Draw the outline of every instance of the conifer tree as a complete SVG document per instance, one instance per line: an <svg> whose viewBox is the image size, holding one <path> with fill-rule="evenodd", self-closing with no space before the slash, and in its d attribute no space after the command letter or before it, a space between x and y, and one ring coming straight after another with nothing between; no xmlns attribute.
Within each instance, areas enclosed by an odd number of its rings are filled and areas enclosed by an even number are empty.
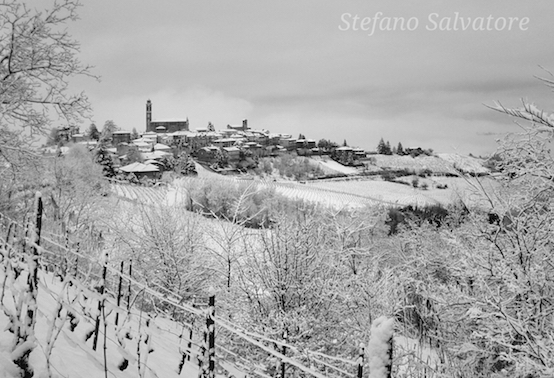
<svg viewBox="0 0 554 378"><path fill-rule="evenodd" d="M383 138L381 138L378 144L377 149L377 153L380 154L385 154L386 148L385 142L384 142Z"/></svg>
<svg viewBox="0 0 554 378"><path fill-rule="evenodd" d="M95 160L98 164L102 165L104 177L105 176L110 178L115 176L115 171L114 167L113 160L108 150L108 145L111 144L112 138L112 134L116 127L113 121L106 121L104 127L100 136L99 142L94 152Z"/></svg>
<svg viewBox="0 0 554 378"><path fill-rule="evenodd" d="M389 141L387 141L385 145L385 147L384 154L389 155L393 154L392 153L391 147Z"/></svg>
<svg viewBox="0 0 554 378"><path fill-rule="evenodd" d="M399 142L397 147L396 149L397 151L395 152L399 155L405 155L405 152L401 143L402 142Z"/></svg>
<svg viewBox="0 0 554 378"><path fill-rule="evenodd" d="M100 137L100 133L97 127L93 122L89 127L88 134L89 139L98 141Z"/></svg>
<svg viewBox="0 0 554 378"><path fill-rule="evenodd" d="M108 178L115 177L115 170L113 160L108 150L106 145L104 143L100 143L94 152L95 156L95 161L103 167L103 175Z"/></svg>

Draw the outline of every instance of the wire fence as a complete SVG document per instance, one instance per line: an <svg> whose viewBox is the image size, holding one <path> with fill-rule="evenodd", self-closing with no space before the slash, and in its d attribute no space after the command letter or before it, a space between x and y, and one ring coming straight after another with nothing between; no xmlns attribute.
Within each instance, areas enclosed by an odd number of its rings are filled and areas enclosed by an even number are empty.
<svg viewBox="0 0 554 378"><path fill-rule="evenodd" d="M0 214L0 247L5 274L4 285L9 276L26 271L31 276L36 273L39 278L38 292L51 297L63 311L58 312L73 333L78 328L85 338L85 343L95 351L102 345L105 363L107 351L115 350L121 357L118 367L122 372L130 365L136 365L142 374L148 370L148 345L154 323L159 332L179 341L173 345L176 349L175 371L180 374L185 366L194 364L202 377L214 377L216 373L230 376L235 374L264 377L306 376L319 377L361 377L366 366L363 349L356 360L332 356L298 347L287 342L286 336L279 340L247 330L215 313L215 295L188 301L166 288L148 281L132 270L132 261L110 262L100 234L91 228L85 238L74 240L63 224L50 221L42 225L42 216L37 209L37 221L24 225ZM134 334L136 343L131 348L127 339L130 333ZM32 263L32 255L36 256L36 267ZM145 350L140 349L143 344L147 346Z"/></svg>

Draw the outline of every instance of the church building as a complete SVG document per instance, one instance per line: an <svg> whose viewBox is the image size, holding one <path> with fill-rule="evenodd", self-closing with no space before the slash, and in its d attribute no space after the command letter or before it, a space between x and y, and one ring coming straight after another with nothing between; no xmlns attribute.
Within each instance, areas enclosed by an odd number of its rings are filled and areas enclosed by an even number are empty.
<svg viewBox="0 0 554 378"><path fill-rule="evenodd" d="M149 100L147 100L146 107L146 132L167 133L172 133L178 131L189 131L189 122L188 118L184 119L176 119L156 120L152 120L152 102Z"/></svg>

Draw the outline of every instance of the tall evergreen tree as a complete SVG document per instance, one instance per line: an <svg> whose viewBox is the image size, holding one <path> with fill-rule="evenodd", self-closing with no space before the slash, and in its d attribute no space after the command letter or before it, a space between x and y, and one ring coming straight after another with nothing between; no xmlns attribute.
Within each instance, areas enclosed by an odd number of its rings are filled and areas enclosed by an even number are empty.
<svg viewBox="0 0 554 378"><path fill-rule="evenodd" d="M95 162L101 165L103 170L103 176L110 178L115 177L115 170L113 160L109 152L105 143L100 143L97 147L94 152Z"/></svg>
<svg viewBox="0 0 554 378"><path fill-rule="evenodd" d="M402 142L399 142L397 148L396 148L398 156L399 155L405 155L405 152L403 147L401 143Z"/></svg>
<svg viewBox="0 0 554 378"><path fill-rule="evenodd" d="M113 160L108 150L108 145L110 145L112 141L112 134L118 128L112 121L106 121L101 134L99 140L98 144L94 152L95 160L98 164L102 165L103 169L103 175L110 178L115 176L115 172Z"/></svg>
<svg viewBox="0 0 554 378"><path fill-rule="evenodd" d="M385 154L386 150L386 146L384 141L383 138L381 138L378 144L377 149L377 153L380 154Z"/></svg>
<svg viewBox="0 0 554 378"><path fill-rule="evenodd" d="M88 137L90 140L94 140L98 141L100 137L100 133L97 127L93 122L89 127L88 132Z"/></svg>
<svg viewBox="0 0 554 378"><path fill-rule="evenodd" d="M387 141L385 145L385 149L384 154L389 155L393 154L392 153L391 147L389 141Z"/></svg>

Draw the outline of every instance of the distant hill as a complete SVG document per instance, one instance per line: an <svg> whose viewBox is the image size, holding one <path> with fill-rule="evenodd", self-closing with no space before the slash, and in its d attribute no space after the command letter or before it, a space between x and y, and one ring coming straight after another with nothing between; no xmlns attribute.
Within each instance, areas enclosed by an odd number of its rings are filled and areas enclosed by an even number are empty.
<svg viewBox="0 0 554 378"><path fill-rule="evenodd" d="M483 166L483 160L476 158L455 154L443 153L436 156L424 156L412 157L408 155L404 156L394 155L372 155L368 160L374 165L384 170L407 170L415 173L419 173L423 171L428 170L437 175L456 175L460 172L475 174L485 174L490 173L488 169Z"/></svg>

